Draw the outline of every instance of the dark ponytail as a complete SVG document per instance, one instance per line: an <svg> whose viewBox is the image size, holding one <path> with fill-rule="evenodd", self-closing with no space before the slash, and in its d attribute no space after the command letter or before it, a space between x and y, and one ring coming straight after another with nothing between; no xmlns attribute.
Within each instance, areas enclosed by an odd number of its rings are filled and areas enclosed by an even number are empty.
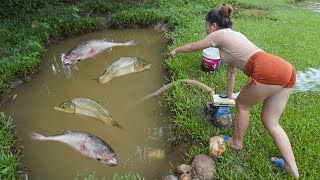
<svg viewBox="0 0 320 180"><path fill-rule="evenodd" d="M231 17L233 12L233 8L231 6L224 4L220 7L215 9L213 9L208 13L206 17L206 21L210 22L212 24L216 22L220 29L228 28L232 28L232 24Z"/></svg>

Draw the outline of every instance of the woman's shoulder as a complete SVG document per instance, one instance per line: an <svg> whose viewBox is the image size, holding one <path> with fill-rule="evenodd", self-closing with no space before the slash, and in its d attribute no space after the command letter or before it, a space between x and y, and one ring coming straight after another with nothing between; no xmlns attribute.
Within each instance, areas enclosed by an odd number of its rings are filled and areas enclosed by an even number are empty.
<svg viewBox="0 0 320 180"><path fill-rule="evenodd" d="M229 28L224 28L226 29L220 29L226 33L240 33L240 34L242 33Z"/></svg>
<svg viewBox="0 0 320 180"><path fill-rule="evenodd" d="M225 35L229 36L240 37L245 37L245 35L238 31L232 30L234 29L226 28L225 29L221 29Z"/></svg>
<svg viewBox="0 0 320 180"><path fill-rule="evenodd" d="M242 34L239 32L232 30L234 29L227 28L223 28L225 29L220 29L211 33L212 35L212 33L215 34Z"/></svg>
<svg viewBox="0 0 320 180"><path fill-rule="evenodd" d="M226 31L226 29L221 29L214 31L209 34L209 36L215 36L224 34Z"/></svg>

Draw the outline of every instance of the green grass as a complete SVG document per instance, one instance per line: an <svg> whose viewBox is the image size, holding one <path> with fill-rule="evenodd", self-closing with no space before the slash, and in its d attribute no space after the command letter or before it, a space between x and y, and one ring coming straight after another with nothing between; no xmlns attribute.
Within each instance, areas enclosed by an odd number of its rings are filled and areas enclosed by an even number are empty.
<svg viewBox="0 0 320 180"><path fill-rule="evenodd" d="M113 180L144 180L144 177L140 176L139 174L133 173L128 173L124 175L121 175L115 174L112 179ZM85 180L96 180L95 173L89 175L85 177L79 175L81 174L79 172L76 178L75 176L75 180L80 180L78 179ZM103 179L105 179L104 177Z"/></svg>
<svg viewBox="0 0 320 180"><path fill-rule="evenodd" d="M309 11L300 9L280 1L237 1L234 23L234 29L243 33L253 42L266 51L280 56L291 62L298 70L302 71L309 67L320 68L320 63L318 47L320 38L317 26L320 22L319 14ZM291 141L302 179L316 179L319 175L319 163L312 160L319 158L320 146L318 142L320 123L317 119L320 103L317 92L298 93L291 96L280 122L282 126L286 131ZM217 179L289 179L291 178L271 165L269 157L280 155L267 131L263 127L260 118L261 106L259 105L251 109L251 116L250 125L246 135L244 143L246 151L237 156L232 155L229 150L217 164ZM180 141L186 142L194 139L199 141L199 147L192 147L190 151L190 160L197 153L208 153L208 137L223 134L233 135L233 128L218 129L205 125L203 115L197 114L209 100L205 93L187 88L186 85L179 85L167 93L167 99L176 116L172 121L176 124L175 141ZM201 55L199 51L195 53L181 54L176 58L168 58L169 67L173 70L174 79L188 78L197 80L214 88L218 93L226 90L225 68L213 74L202 72L199 68L201 64ZM194 18L190 15L194 19L192 23L185 22L183 29L179 27L167 35L169 39L174 39L172 45L168 48L169 50L188 42L205 37L204 16L200 15ZM267 15L261 17L247 16L240 11L238 7L247 8L267 9ZM246 81L246 77L237 71L235 91L239 91Z"/></svg>
<svg viewBox="0 0 320 180"><path fill-rule="evenodd" d="M0 179L15 179L20 172L17 170L17 166L18 168L20 164L20 158L21 154L18 150L18 144L15 136L14 135L14 126L11 117L6 117L4 113L1 112L0 115Z"/></svg>
<svg viewBox="0 0 320 180"><path fill-rule="evenodd" d="M40 57L46 46L59 39L103 27L116 27L149 26L159 22L168 23L171 27L171 31L164 33L170 43L165 53L167 65L173 80L182 79L193 79L203 83L215 89L218 93L226 90L226 69L222 68L211 74L201 71L201 52L179 54L177 58L171 58L167 56L169 51L180 45L206 37L205 30L205 15L210 9L223 3L225 1L197 0L160 0L140 1L133 3L122 1L118 3L100 0L83 0L75 4L69 3L48 4L40 7L24 17L16 17L0 20L0 91L5 91L9 78L33 70L38 66ZM320 52L318 48L320 40L320 14L293 6L294 0L227 0L235 9L233 20L235 30L243 33L252 41L265 51L279 56L287 60L295 66L298 71L304 71L309 67L320 68ZM319 178L320 166L319 158L320 144L318 140L320 136L320 122L317 117L320 107L318 92L308 92L292 94L280 122L290 138L302 179L315 179ZM261 105L257 105L251 111L250 125L245 138L245 151L237 155L228 149L221 158L217 160L217 179L291 179L288 175L271 165L269 157L280 155L270 136L264 128L260 119ZM206 102L210 100L206 93L197 88L191 88L187 85L180 83L166 92L164 96L174 115L171 120L172 124L176 128L171 140L178 143L195 142L190 148L186 161L190 162L197 153L208 153L208 141L211 136L223 134L233 135L232 127L218 129L204 121L203 109ZM4 167L6 172L14 172L11 174L0 175L4 177L13 177L19 163L19 158L10 160L12 164ZM235 91L239 91L247 79L242 73L236 72L236 80ZM110 21L79 15L91 13L104 13L110 16ZM266 15L256 16L246 14L244 8L266 10ZM1 156L10 157L10 152L1 152ZM5 137L6 141L11 142L12 139ZM94 178L93 174L87 179Z"/></svg>
<svg viewBox="0 0 320 180"><path fill-rule="evenodd" d="M0 19L0 70L1 74L0 79L0 92L5 91L7 84L11 77L22 74L26 72L34 70L39 64L40 55L44 52L46 45L50 45L51 41L66 36L70 36L73 34L80 33L90 29L98 28L102 24L99 20L95 18L81 17L77 15L78 9L74 6L63 7L48 5L46 8L38 9L35 14L28 15L28 16L10 19L10 18Z"/></svg>

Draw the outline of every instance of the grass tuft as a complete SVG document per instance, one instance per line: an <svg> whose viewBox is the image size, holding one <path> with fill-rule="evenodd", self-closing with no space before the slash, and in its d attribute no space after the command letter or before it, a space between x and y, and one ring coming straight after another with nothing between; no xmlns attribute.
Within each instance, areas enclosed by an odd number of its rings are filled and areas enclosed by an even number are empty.
<svg viewBox="0 0 320 180"><path fill-rule="evenodd" d="M18 169L20 165L20 153L17 148L17 142L14 135L14 128L11 117L7 117L2 111L0 114L0 168L0 179L15 179L18 177L19 173Z"/></svg>

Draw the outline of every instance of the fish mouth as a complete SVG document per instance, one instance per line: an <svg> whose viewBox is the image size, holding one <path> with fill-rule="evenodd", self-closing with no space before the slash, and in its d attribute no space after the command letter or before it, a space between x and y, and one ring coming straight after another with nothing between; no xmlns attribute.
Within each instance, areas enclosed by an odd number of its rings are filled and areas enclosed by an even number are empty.
<svg viewBox="0 0 320 180"><path fill-rule="evenodd" d="M118 164L118 162L116 158L114 156L113 158L104 160L104 163L110 166L117 166Z"/></svg>
<svg viewBox="0 0 320 180"><path fill-rule="evenodd" d="M147 64L149 65L145 66L144 70L147 70L151 68L151 64Z"/></svg>
<svg viewBox="0 0 320 180"><path fill-rule="evenodd" d="M64 109L57 106L55 106L54 109L58 111L67 112L69 112Z"/></svg>
<svg viewBox="0 0 320 180"><path fill-rule="evenodd" d="M61 55L61 60L63 65L71 65L75 63L75 62L69 59L70 57L64 54Z"/></svg>
<svg viewBox="0 0 320 180"><path fill-rule="evenodd" d="M60 110L62 109L57 106L55 106L54 109L60 111L62 111Z"/></svg>
<svg viewBox="0 0 320 180"><path fill-rule="evenodd" d="M63 65L73 65L75 62L72 61L67 58L64 58L62 61Z"/></svg>
<svg viewBox="0 0 320 180"><path fill-rule="evenodd" d="M149 64L145 66L138 70L138 71L142 71L147 70L151 68L151 64Z"/></svg>

